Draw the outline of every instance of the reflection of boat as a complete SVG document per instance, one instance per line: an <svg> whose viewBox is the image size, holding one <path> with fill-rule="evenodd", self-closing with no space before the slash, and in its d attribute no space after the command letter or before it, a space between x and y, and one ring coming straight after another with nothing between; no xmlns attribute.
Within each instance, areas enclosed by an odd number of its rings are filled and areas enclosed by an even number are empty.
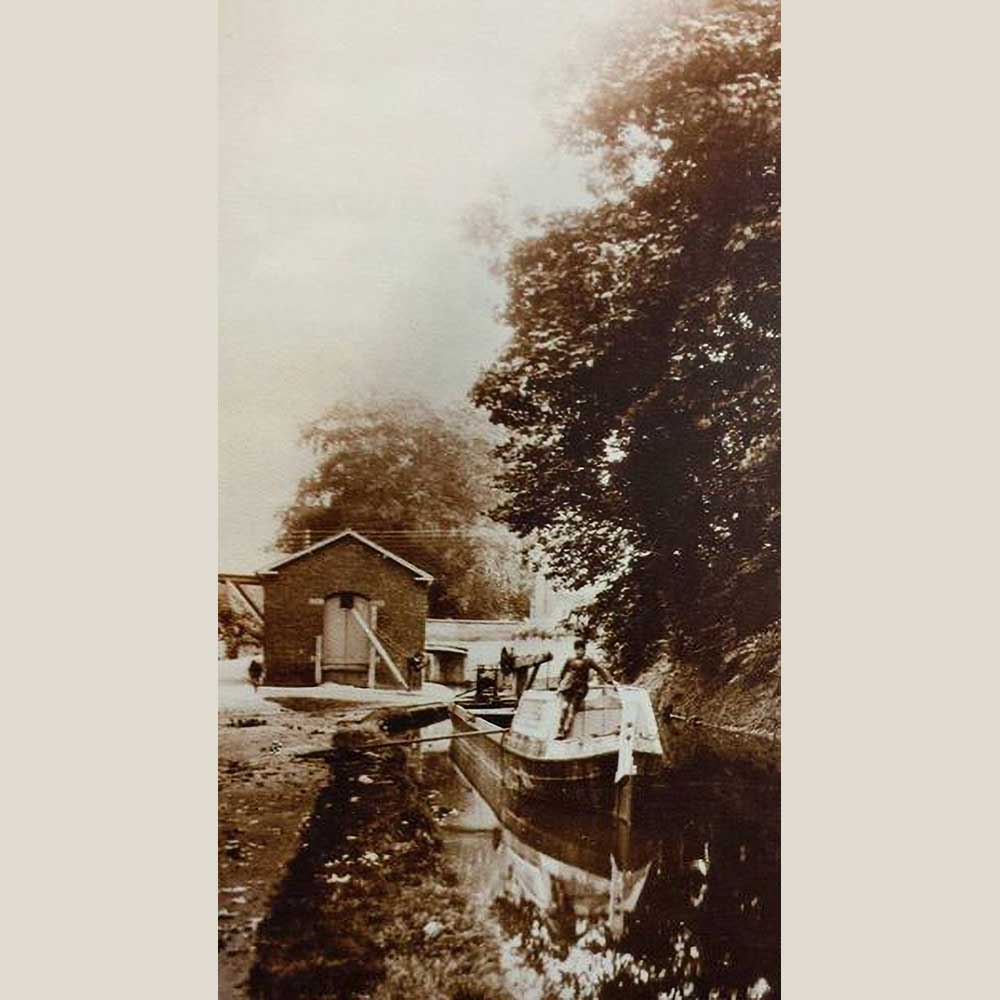
<svg viewBox="0 0 1000 1000"><path fill-rule="evenodd" d="M625 824L603 815L537 802L527 802L509 794L499 770L465 754L463 772L478 796L449 769L461 814L450 842L468 863L461 869L471 895L495 917L505 943L505 963L515 996L745 996L764 979L776 993L780 988L780 887L776 787L735 784L702 767L700 771L663 776L662 787L644 796L649 823ZM492 734L453 741L452 759L473 746L496 740ZM473 801L477 810L493 809L490 825L475 812L477 834L467 832Z"/></svg>
<svg viewBox="0 0 1000 1000"><path fill-rule="evenodd" d="M525 807L517 811L503 806L497 813L501 826L516 839L538 853L555 859L561 863L606 880L611 878L615 865L620 869L641 867L658 851L658 839L650 832L637 833L605 816L588 813L578 813L568 817L564 811L543 804Z"/></svg>
<svg viewBox="0 0 1000 1000"><path fill-rule="evenodd" d="M530 926L535 917L543 921L551 937L570 944L588 928L604 926L615 941L624 933L626 916L635 910L659 851L659 837L594 813L577 813L568 823L566 811L542 804L524 807L516 812L502 805L502 798L474 795L463 805L463 813L476 812L478 806L491 806L495 820L492 861L476 860L476 879L511 922ZM467 819L463 816L451 829L467 830ZM493 876L484 879L485 869L491 870Z"/></svg>
<svg viewBox="0 0 1000 1000"><path fill-rule="evenodd" d="M478 766L473 790L448 768L460 814L448 842L465 863L460 870L472 896L495 917L504 940L512 992L522 996L743 996L762 979L779 990L780 894L776 788L737 785L723 780L706 780L703 772L672 777L651 798L658 806L655 823L625 824L600 814L522 800L515 809L497 771ZM488 735L455 741L469 746L494 739ZM477 834L468 832L474 802ZM487 805L493 810L490 824L481 821Z"/></svg>
<svg viewBox="0 0 1000 1000"><path fill-rule="evenodd" d="M456 700L449 708L456 734L482 733L478 739L453 739L450 753L461 771L489 801L492 795L483 789L503 789L504 804L516 809L522 801L543 801L603 813L615 813L621 802L616 792L629 785L637 814L641 808L641 789L660 768L663 752L648 692L640 688L592 686L565 740L556 739L561 700L555 691L526 690L519 700L509 730L491 721L474 707Z"/></svg>
<svg viewBox="0 0 1000 1000"><path fill-rule="evenodd" d="M652 860L633 868L619 868L613 853L606 854L598 870L579 866L569 859L570 851L560 856L546 853L516 835L512 827L506 826L501 831L500 853L502 874L501 893L511 904L530 903L546 916L551 929L562 929L561 937L573 938L578 936L577 927L581 919L586 925L607 924L613 938L618 939L623 933L625 915L634 911L649 874ZM572 846L573 838L562 838L561 845Z"/></svg>

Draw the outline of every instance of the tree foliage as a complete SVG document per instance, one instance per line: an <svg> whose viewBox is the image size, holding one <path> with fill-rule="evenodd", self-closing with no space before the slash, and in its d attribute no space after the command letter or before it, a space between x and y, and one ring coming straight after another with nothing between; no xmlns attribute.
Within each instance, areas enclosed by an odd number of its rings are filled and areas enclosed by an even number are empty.
<svg viewBox="0 0 1000 1000"><path fill-rule="evenodd" d="M258 620L241 607L235 605L226 597L220 594L218 600L218 640L224 644L227 657L237 657L244 649L259 649L263 636L263 628Z"/></svg>
<svg viewBox="0 0 1000 1000"><path fill-rule="evenodd" d="M527 584L517 539L492 521L487 513L500 499L494 486L496 433L479 414L465 406L440 411L419 400L382 399L334 406L303 430L302 440L316 455L315 469L300 482L293 502L284 513L277 548L290 553L344 528L353 528L434 575L430 596L431 615L445 617L503 617L527 612Z"/></svg>
<svg viewBox="0 0 1000 1000"><path fill-rule="evenodd" d="M779 620L779 475L780 29L778 4L756 0L700 5L695 17L667 16L626 27L619 46L604 62L570 130L571 141L597 161L594 207L547 218L541 232L514 244L507 261L508 297L505 318L514 333L505 353L474 387L473 400L510 433L500 452L506 469L501 482L510 495L499 512L517 533L536 534L559 580L574 587L600 579L607 584L588 612L591 626L601 629L607 650L635 671L661 650L708 665Z"/></svg>

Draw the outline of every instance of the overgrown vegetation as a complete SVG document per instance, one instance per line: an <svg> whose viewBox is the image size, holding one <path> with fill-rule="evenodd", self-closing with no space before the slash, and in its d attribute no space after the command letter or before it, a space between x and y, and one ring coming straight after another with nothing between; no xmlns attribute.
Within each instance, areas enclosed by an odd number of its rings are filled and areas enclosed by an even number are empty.
<svg viewBox="0 0 1000 1000"><path fill-rule="evenodd" d="M247 611L233 606L228 599L220 594L218 601L218 640L224 644L226 656L232 658L248 650L258 650L262 642L263 632L262 624Z"/></svg>
<svg viewBox="0 0 1000 1000"><path fill-rule="evenodd" d="M303 831L301 848L290 865L271 911L258 930L257 958L250 977L250 996L264 1000L363 996L386 1000L425 996L451 1000L501 1000L509 996L502 982L496 938L476 921L441 852L434 817L421 791L408 774L403 754L398 750L376 755L343 748L332 764L332 782L321 794Z"/></svg>
<svg viewBox="0 0 1000 1000"><path fill-rule="evenodd" d="M654 16L627 22L568 131L567 140L595 159L595 207L548 217L539 233L513 244L506 262L506 320L514 334L503 356L475 385L472 397L510 436L499 448L507 497L498 514L518 534L538 536L557 580L573 588L601 580L603 588L583 620L631 676L663 652L712 672L732 650L762 634L774 635L779 618L780 262L780 8L769 0L691 5L692 17L677 17L677 4L653 5Z"/></svg>

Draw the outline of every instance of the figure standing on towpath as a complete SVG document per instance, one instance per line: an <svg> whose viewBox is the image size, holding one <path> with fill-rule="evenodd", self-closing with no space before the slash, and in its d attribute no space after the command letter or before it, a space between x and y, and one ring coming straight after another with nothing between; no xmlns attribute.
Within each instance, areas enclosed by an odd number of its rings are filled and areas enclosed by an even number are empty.
<svg viewBox="0 0 1000 1000"><path fill-rule="evenodd" d="M588 690L590 671L593 670L607 682L618 689L619 685L606 669L586 655L586 641L581 638L574 641L574 656L566 661L561 672L557 690L562 702L558 733L556 739L562 740L568 737L576 713L582 705Z"/></svg>

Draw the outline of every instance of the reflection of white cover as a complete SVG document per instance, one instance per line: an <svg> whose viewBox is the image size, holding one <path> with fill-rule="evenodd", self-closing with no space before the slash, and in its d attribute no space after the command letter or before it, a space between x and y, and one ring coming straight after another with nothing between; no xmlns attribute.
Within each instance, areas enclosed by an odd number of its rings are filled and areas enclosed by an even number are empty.
<svg viewBox="0 0 1000 1000"><path fill-rule="evenodd" d="M516 901L528 899L544 913L557 906L570 905L576 913L595 917L606 912L609 926L616 940L624 930L624 916L635 910L653 862L648 862L639 870L619 869L613 855L609 855L611 878L587 871L569 862L560 860L528 846L505 828L503 834L499 870L503 871L503 882L498 882L499 892Z"/></svg>
<svg viewBox="0 0 1000 1000"><path fill-rule="evenodd" d="M618 941L624 933L624 908L623 904L624 888L623 874L619 869L612 854L610 857L611 875L609 890L608 924L613 940Z"/></svg>
<svg viewBox="0 0 1000 1000"><path fill-rule="evenodd" d="M534 865L520 856L505 843L509 875L512 883L516 883L521 892L516 895L529 898L540 910L545 911L552 905L553 899L551 874L538 865Z"/></svg>

